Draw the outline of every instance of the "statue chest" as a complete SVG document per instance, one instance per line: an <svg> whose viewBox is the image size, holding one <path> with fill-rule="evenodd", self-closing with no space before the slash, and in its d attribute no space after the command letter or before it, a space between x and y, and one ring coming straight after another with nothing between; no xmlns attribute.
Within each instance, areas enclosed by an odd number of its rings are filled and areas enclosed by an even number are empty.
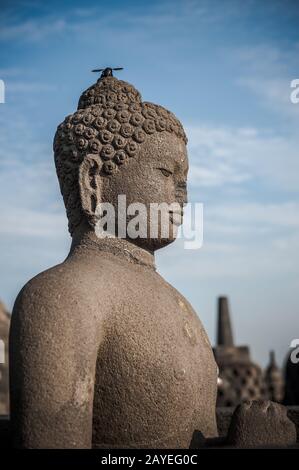
<svg viewBox="0 0 299 470"><path fill-rule="evenodd" d="M177 425L182 426L189 439L191 430L204 399L206 408L214 401L216 390L216 366L207 336L195 312L181 295L159 277L159 282L149 282L133 296L127 291L125 300L114 312L106 330L105 339L98 353L95 399L94 421L96 440L111 445L115 442L123 441L124 445L134 441L136 446L143 446L142 442L149 442L153 447L157 439L164 442L165 436L171 434L177 439ZM167 445L180 445L171 440Z"/></svg>

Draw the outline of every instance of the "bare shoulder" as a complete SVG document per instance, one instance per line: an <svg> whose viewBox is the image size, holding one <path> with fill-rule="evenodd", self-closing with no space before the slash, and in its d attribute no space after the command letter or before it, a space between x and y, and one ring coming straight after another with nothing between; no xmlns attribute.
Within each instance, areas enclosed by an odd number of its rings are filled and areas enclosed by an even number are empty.
<svg viewBox="0 0 299 470"><path fill-rule="evenodd" d="M64 262L49 269L39 274L26 283L18 295L13 310L13 318L21 317L22 321L30 322L32 321L42 323L49 325L71 324L73 322L82 322L83 317L85 326L89 323L88 318L95 321L105 314L105 303L99 305L98 298L101 298L101 282L98 282L97 295L94 295L93 275L89 272L85 273L80 270L76 271L70 263Z"/></svg>

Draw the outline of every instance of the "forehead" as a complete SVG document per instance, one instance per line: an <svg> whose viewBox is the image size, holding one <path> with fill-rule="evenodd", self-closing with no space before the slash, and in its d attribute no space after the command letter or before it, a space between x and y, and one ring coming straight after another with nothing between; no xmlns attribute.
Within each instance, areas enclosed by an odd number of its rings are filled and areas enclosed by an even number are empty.
<svg viewBox="0 0 299 470"><path fill-rule="evenodd" d="M167 132L163 132L150 137L148 144L150 151L151 159L162 162L174 165L179 169L185 170L188 169L188 158L187 149L185 144L183 140L175 135Z"/></svg>

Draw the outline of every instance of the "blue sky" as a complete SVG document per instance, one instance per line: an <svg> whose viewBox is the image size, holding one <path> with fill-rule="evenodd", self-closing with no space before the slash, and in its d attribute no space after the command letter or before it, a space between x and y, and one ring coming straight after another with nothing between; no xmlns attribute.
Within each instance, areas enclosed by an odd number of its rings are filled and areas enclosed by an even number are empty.
<svg viewBox="0 0 299 470"><path fill-rule="evenodd" d="M269 349L275 348L280 363L286 354L291 340L299 335L298 305L299 199L298 126L299 106L290 102L290 80L299 77L299 4L295 1L187 1L55 1L1 1L0 38L0 78L6 83L6 103L0 105L0 296L10 308L18 291L27 280L42 270L61 261L67 253L70 244L62 202L54 170L52 142L57 124L75 110L80 93L97 79L89 70L98 66L122 66L126 68L117 76L134 84L141 92L145 100L161 104L173 111L184 124L189 138L188 148L190 160L189 200L204 202L204 246L196 252L183 249L181 240L157 254L158 270L190 300L205 325L212 343L215 337L217 295L229 295L237 344L250 344L253 358L264 366Z"/></svg>

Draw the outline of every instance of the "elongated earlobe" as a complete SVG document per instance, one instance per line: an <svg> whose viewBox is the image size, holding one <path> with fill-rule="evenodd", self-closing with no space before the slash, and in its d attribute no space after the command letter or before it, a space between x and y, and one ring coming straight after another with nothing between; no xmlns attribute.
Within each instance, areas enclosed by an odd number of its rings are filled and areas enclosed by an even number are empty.
<svg viewBox="0 0 299 470"><path fill-rule="evenodd" d="M102 162L99 156L95 154L89 154L85 156L85 157L79 168L79 186L81 202L83 211L91 222L94 220L95 216L96 206L100 203L101 199L101 193L100 182L101 180L100 173L102 165Z"/></svg>

